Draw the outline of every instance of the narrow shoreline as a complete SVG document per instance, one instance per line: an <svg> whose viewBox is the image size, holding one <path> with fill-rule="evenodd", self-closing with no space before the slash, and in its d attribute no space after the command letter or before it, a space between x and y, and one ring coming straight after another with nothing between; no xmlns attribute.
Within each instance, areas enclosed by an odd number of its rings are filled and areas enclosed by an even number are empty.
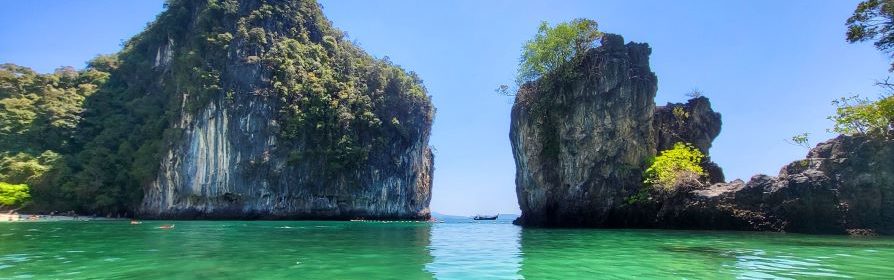
<svg viewBox="0 0 894 280"><path fill-rule="evenodd" d="M72 216L62 215L50 215L28 214L15 213L17 214L0 214L0 223L9 222L46 222L69 221L124 221L129 219L123 218L115 218L97 217L76 215Z"/></svg>

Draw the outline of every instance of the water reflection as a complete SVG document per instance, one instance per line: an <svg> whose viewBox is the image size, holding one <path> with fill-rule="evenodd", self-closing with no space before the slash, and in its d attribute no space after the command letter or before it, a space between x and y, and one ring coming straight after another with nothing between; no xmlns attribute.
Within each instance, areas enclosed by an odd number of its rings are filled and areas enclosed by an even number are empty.
<svg viewBox="0 0 894 280"><path fill-rule="evenodd" d="M143 225L133 226L123 223L67 223L63 224L37 223L0 224L0 274L0 279L23 277L42 279L67 279L85 277L100 279L283 279L432 279L433 275L424 268L433 261L428 249L431 226L425 223L282 222L201 221L179 222L174 230L161 230L154 228L164 222L147 221ZM65 227L59 238L53 237L52 227Z"/></svg>
<svg viewBox="0 0 894 280"><path fill-rule="evenodd" d="M894 270L888 265L886 259L894 257L894 248L889 237L871 240L856 240L838 236L820 236L734 232L635 230L561 229L524 229L521 235L522 264L520 274L527 279L623 278L702 279L756 279L851 278L894 279Z"/></svg>
<svg viewBox="0 0 894 280"><path fill-rule="evenodd" d="M26 223L0 224L0 278L69 279L75 278L118 279L283 279L615 279L619 278L666 279L854 278L859 279L894 279L894 238L886 237L859 239L836 236L689 231L570 229L525 229L505 223L456 223L286 222L200 221L178 222L175 230L158 230L157 226L166 222L149 221L142 225L132 226L125 222L93 223Z"/></svg>
<svg viewBox="0 0 894 280"><path fill-rule="evenodd" d="M434 274L437 279L523 279L519 273L521 262L521 253L520 242L521 228L510 224L500 223L484 223L480 224L470 223L451 223L446 224L433 224L432 229L430 251L433 261L426 266L426 270Z"/></svg>

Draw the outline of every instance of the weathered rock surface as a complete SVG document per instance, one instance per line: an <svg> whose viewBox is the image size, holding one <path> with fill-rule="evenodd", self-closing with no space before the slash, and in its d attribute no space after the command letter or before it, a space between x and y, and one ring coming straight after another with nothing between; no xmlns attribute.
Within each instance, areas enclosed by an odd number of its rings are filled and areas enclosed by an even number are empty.
<svg viewBox="0 0 894 280"><path fill-rule="evenodd" d="M704 154L708 156L713 140L720 134L722 122L720 114L713 111L709 99L704 97L695 97L684 104L680 103L669 103L665 106L657 107L654 114L653 126L656 132L657 144L657 152L673 148L674 144L680 142L690 143L697 148ZM722 169L707 157L702 165L710 182L714 183L725 181Z"/></svg>
<svg viewBox="0 0 894 280"><path fill-rule="evenodd" d="M678 142L691 143L707 155L713 140L719 134L721 125L720 115L712 110L706 97L695 98L686 103L655 107L653 101L658 83L648 64L649 46L630 42L625 45L619 35L606 35L600 47L590 50L572 70L575 75L564 77L548 76L521 89L512 110L510 137L517 168L516 189L523 215L515 222L527 226L563 226L628 227L779 231L813 233L894 234L894 141L855 136L842 136L820 144L809 153L807 159L789 164L776 176L756 175L748 183L739 180L724 184L722 170L708 159L704 162L709 184L696 181L684 182L670 190L643 187L642 176L648 158Z"/></svg>
<svg viewBox="0 0 894 280"><path fill-rule="evenodd" d="M639 190L645 163L656 151L655 131L652 126L657 79L649 67L650 48L645 44L629 43L625 45L621 36L608 34L602 39L602 46L590 50L578 65L570 65L576 76L559 83L547 83L542 79L521 89L512 110L510 138L517 168L516 179L516 190L522 214L518 221L526 225L599 225L609 223L618 218L616 210L625 204L625 199Z"/></svg>
<svg viewBox="0 0 894 280"><path fill-rule="evenodd" d="M344 133L356 133L358 141L368 141L368 157L360 164L341 164L341 169L333 170L328 161L334 159L318 155L326 147L313 146L321 141L307 141L318 136L311 134L284 140L281 133L284 125L278 116L284 112L286 98L272 94L271 69L263 55L259 64L257 55L271 49L275 43L303 29L305 34L293 38L305 44L323 44L330 49L337 48L335 39L324 34L320 25L328 24L314 1L282 1L246 0L233 7L236 17L254 18L272 10L314 12L298 16L306 18L299 26L290 26L277 18L296 16L273 14L270 20L255 21L263 37L250 43L238 36L228 45L226 66L220 72L221 91L233 94L215 94L196 111L190 111L185 103L174 126L180 133L172 142L164 155L156 179L148 184L139 212L145 218L332 219L428 219L433 169L433 156L428 144L434 108L426 99L421 106L404 100L399 86L390 84L378 85L359 84L353 87L361 94L385 104L374 112L374 116L387 122L382 129L361 131L345 124ZM178 42L169 40L158 46L154 67L160 72L169 71L170 57L176 56ZM242 21L223 24L220 28L239 35ZM201 5L188 6L192 14L200 14ZM349 116L340 118L350 121L357 112L339 112ZM164 79L158 83L177 82ZM315 74L307 74L311 82ZM331 59L361 59L336 57ZM307 66L285 65L292 68Z"/></svg>
<svg viewBox="0 0 894 280"><path fill-rule="evenodd" d="M894 141L870 138L863 136L840 136L834 139L821 143L809 152L806 159L794 162L782 168L778 176L756 175L746 182L739 180L707 186L691 184L681 186L677 191L659 196L660 198L643 204L660 209L656 215L652 226L660 227L801 232L805 233L860 234L873 233L894 234Z"/></svg>

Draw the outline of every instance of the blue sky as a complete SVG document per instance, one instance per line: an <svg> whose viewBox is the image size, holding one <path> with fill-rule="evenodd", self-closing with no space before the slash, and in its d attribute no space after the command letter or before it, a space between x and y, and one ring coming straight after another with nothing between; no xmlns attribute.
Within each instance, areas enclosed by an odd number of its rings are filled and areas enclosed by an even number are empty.
<svg viewBox="0 0 894 280"><path fill-rule="evenodd" d="M834 111L829 102L837 97L858 94L874 96L878 93L872 82L887 77L888 59L869 44L846 44L844 22L859 1L837 1L507 1L409 1L321 0L326 16L375 57L389 56L394 62L418 73L424 80L438 110L430 143L436 148L434 193L431 206L434 211L451 214L518 213L514 184L514 165L508 140L510 102L492 91L499 85L513 82L520 46L535 33L539 21L558 22L580 17L596 19L603 31L621 34L629 41L647 42L653 47L652 68L659 78L658 104L685 101L685 93L696 87L703 91L723 117L724 126L710 153L725 170L728 178L747 178L757 173L776 174L781 166L806 155L806 149L785 143L785 139L802 132L810 132L812 143L834 136L825 132L832 124L825 118ZM0 63L12 62L46 72L64 64L83 68L84 62L97 54L119 51L121 42L140 31L162 9L162 1L61 0L0 1Z"/></svg>

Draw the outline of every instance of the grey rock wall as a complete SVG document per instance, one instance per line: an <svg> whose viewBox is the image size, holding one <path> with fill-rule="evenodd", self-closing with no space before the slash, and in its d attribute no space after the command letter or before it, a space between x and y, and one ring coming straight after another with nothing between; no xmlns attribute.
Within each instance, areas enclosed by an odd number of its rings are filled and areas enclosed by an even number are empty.
<svg viewBox="0 0 894 280"><path fill-rule="evenodd" d="M179 133L167 140L157 177L146 185L143 200L138 212L142 218L273 219L424 219L429 218L433 165L433 155L428 144L434 108L427 99L421 104L401 100L406 94L396 85L374 95L386 102L376 113L387 121L400 119L402 127L399 132L383 129L357 132L364 139L383 140L372 146L364 162L335 170L326 162L333 159L318 155L321 147L309 145L306 138L281 139L281 125L278 121L287 100L272 94L272 67L258 60L258 55L270 50L274 43L302 29L310 38L297 38L307 44L322 44L311 39L322 40L327 23L315 1L290 1L246 0L240 2L234 14L247 17L260 9L277 8L284 11L306 12L299 26L289 26L276 18L296 15L276 15L258 23L263 26L266 45L253 44L237 37L228 44L225 64L216 68L220 70L220 94L212 94L196 111L186 104L198 99L184 95L178 119L170 125ZM178 51L194 51L177 48L178 42L169 39L159 44L152 68L161 73L173 71L169 66ZM223 22L221 27L233 35L239 32L237 22ZM195 18L205 6L198 4L185 6L197 10L192 13ZM166 75L160 75L159 84L177 83ZM358 50L355 56L367 56ZM186 38L199 35L187 33ZM306 155L296 159L295 154ZM318 137L309 133L306 137Z"/></svg>
<svg viewBox="0 0 894 280"><path fill-rule="evenodd" d="M625 204L625 198L637 192L641 185L644 165L656 150L655 132L652 127L657 78L649 67L650 48L646 44L624 43L621 36L608 34L603 38L601 46L590 50L578 65L571 65L576 76L571 78L555 78L559 83L534 82L521 89L512 110L510 138L517 168L516 189L522 215L517 222L527 225L560 226L599 225L616 218L615 209Z"/></svg>
<svg viewBox="0 0 894 280"><path fill-rule="evenodd" d="M669 189L644 187L642 175L649 158L679 142L690 143L707 155L721 128L721 115L713 111L707 98L699 97L684 103L673 103L656 108L653 101L657 88L657 77L649 70L648 58L650 50L646 44L624 43L619 35L605 35L600 47L591 50L580 60L521 88L512 110L510 136L516 167L516 190L522 214L516 223L528 226L575 227L622 227L777 231L811 233L894 234L894 144L893 140L859 136L841 136L819 144L804 159L785 166L777 176L757 175L747 182L740 180L724 183L722 170L708 158L702 163L709 176L700 180L686 180Z"/></svg>

